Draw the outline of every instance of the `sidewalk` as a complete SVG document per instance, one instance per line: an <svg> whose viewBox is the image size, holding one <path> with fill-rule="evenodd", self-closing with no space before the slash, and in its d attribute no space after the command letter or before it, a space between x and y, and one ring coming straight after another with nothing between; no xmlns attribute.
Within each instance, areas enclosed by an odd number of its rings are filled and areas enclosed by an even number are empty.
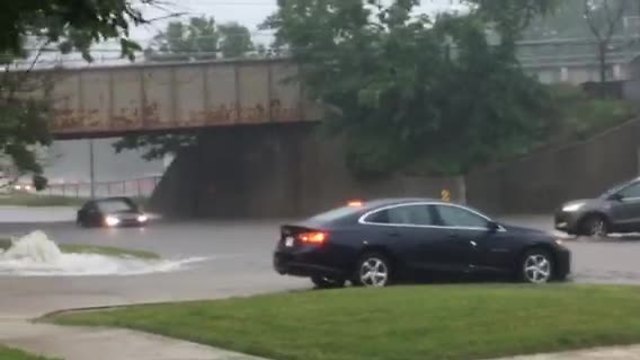
<svg viewBox="0 0 640 360"><path fill-rule="evenodd" d="M1 319L0 324L0 343L14 348L18 348L34 354L56 357L66 360L211 360L260 360L259 358L217 349L197 344L129 330L73 327L67 327L45 324L35 324L20 320L12 319Z"/></svg>
<svg viewBox="0 0 640 360"><path fill-rule="evenodd" d="M640 345L633 346L624 346L600 348L549 354L542 354L526 356L519 356L510 358L498 359L496 360L640 360Z"/></svg>
<svg viewBox="0 0 640 360"><path fill-rule="evenodd" d="M68 360L189 360L266 360L261 358L214 348L185 341L124 329L73 327L31 323L20 319L5 318L0 320L0 344L20 349L36 354ZM640 345L590 349L558 353L519 356L494 360L640 360Z"/></svg>

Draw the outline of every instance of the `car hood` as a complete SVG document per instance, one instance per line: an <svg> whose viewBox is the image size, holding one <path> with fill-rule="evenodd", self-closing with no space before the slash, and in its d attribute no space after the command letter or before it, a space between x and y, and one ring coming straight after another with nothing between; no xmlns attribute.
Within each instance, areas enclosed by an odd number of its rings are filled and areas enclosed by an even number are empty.
<svg viewBox="0 0 640 360"><path fill-rule="evenodd" d="M583 204L587 203L591 203L595 201L594 199L579 199L575 200L572 200L564 203L562 207L566 206L578 204L582 203Z"/></svg>
<svg viewBox="0 0 640 360"><path fill-rule="evenodd" d="M604 201L601 199L598 198L594 199L583 199L573 200L565 203L561 206L560 210L562 210L567 207L570 206L574 205L583 204L582 208L587 209L597 208L598 207L602 205Z"/></svg>
<svg viewBox="0 0 640 360"><path fill-rule="evenodd" d="M114 216L120 218L127 218L137 216L143 214L139 211L132 210L129 210L125 211L113 212L106 215Z"/></svg>

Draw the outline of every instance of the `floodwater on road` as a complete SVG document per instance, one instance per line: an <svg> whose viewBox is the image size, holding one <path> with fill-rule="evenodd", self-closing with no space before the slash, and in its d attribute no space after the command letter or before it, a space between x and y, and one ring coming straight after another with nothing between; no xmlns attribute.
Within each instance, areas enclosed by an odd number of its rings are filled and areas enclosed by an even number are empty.
<svg viewBox="0 0 640 360"><path fill-rule="evenodd" d="M308 280L280 276L273 271L271 254L277 241L280 221L239 221L217 222L195 221L177 223L165 222L152 224L145 229L79 229L72 223L53 223L31 224L24 223L0 224L0 237L12 235L19 236L34 230L43 230L51 239L60 244L83 244L111 246L153 251L170 261L197 257L207 260L191 264L178 271L131 276L54 277L26 277L0 276L0 288L4 289L0 301L0 316L38 316L46 312L69 308L117 305L128 303L189 300L242 296L269 292L308 289L312 286ZM640 284L640 267L636 261L640 256L640 241L625 238L603 241L569 240L565 243L573 252L573 281L579 282ZM505 219L510 223L551 230L551 217L524 216Z"/></svg>
<svg viewBox="0 0 640 360"><path fill-rule="evenodd" d="M70 222L75 220L76 209L71 207L32 207L10 206L0 206L0 223L35 223Z"/></svg>
<svg viewBox="0 0 640 360"><path fill-rule="evenodd" d="M57 244L82 244L108 246L153 251L168 261L180 261L185 259L200 258L205 260L188 264L177 271L161 272L130 276L52 277L33 276L29 277L0 276L0 286L3 290L3 295L0 299L0 315L37 316L47 312L67 308L116 305L133 302L149 302L190 300L239 296L270 292L310 288L309 281L280 276L273 271L271 254L278 236L278 222L189 222L185 223L157 223L143 229L132 228L122 229L81 229L70 223L28 224L0 224L0 237L20 236L35 230L42 230Z"/></svg>

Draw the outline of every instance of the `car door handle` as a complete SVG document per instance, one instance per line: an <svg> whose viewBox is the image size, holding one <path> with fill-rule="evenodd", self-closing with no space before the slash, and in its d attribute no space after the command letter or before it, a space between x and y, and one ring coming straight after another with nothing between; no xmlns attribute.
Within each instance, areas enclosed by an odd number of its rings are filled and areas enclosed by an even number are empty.
<svg viewBox="0 0 640 360"><path fill-rule="evenodd" d="M461 235L455 234L450 234L449 237L450 239L455 241L467 243L474 247L477 247L478 245L476 241L470 240L467 242Z"/></svg>
<svg viewBox="0 0 640 360"><path fill-rule="evenodd" d="M390 237L394 237L395 238L400 237L400 233L395 231L391 232L389 232L386 234Z"/></svg>

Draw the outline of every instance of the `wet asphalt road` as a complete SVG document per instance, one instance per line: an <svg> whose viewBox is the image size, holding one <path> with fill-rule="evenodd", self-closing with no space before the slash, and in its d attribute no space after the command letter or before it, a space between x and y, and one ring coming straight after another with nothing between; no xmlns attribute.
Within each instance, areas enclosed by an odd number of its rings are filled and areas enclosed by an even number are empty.
<svg viewBox="0 0 640 360"><path fill-rule="evenodd" d="M0 316L33 317L48 312L66 308L116 305L126 303L186 300L250 295L260 293L311 288L307 280L279 276L272 270L271 254L278 235L278 221L250 222L203 222L157 223L145 229L78 229L71 223L33 224L0 224L0 236L17 235L36 229L44 230L55 242L91 244L150 250L170 259L204 257L208 259L179 272L125 277L0 277ZM640 284L640 239L631 237L598 241L578 239L566 242L573 252L573 281L583 283L607 283ZM551 220L547 217L529 216L508 219L510 223L551 230Z"/></svg>

